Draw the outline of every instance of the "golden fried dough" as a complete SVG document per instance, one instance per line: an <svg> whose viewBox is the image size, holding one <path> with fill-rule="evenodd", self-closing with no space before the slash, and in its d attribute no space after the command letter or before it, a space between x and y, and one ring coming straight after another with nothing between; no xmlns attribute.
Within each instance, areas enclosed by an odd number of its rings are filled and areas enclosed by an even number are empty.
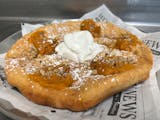
<svg viewBox="0 0 160 120"><path fill-rule="evenodd" d="M90 19L80 21L69 21L61 23L50 24L40 28L24 36L18 40L11 48L7 53L5 59L6 62L5 69L7 80L11 85L15 87L26 97L30 100L38 104L49 106L56 108L68 109L74 111L82 111L91 108L111 96L130 87L135 84L141 82L145 80L149 77L149 73L153 63L151 50L134 35L129 32L118 27L108 22L95 22ZM83 63L77 63L73 61L69 60L58 55L55 51L56 46L63 41L63 37L65 34L83 30L87 30L91 32L94 38L95 42L104 46L105 46L105 50L97 55L93 60L87 61Z"/></svg>

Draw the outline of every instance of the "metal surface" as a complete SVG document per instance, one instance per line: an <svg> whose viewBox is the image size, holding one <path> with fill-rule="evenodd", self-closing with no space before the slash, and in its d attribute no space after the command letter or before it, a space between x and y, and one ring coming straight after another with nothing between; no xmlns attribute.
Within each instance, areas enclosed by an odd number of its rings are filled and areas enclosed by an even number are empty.
<svg viewBox="0 0 160 120"><path fill-rule="evenodd" d="M133 25L137 27L139 29L145 32L151 32L160 31L160 0L93 0L80 0L58 0L60 1L54 0L4 0L0 0L0 41L12 34L20 30L20 23L25 22L36 23L50 21L54 19L65 18L78 18L80 17L85 13L94 9L99 6L103 4L106 4L112 12L128 23ZM0 120L12 120L7 117L1 113L0 114ZM6 51L10 46L10 44L5 43L7 48L2 50L0 47L0 52ZM11 41L14 42L14 40Z"/></svg>
<svg viewBox="0 0 160 120"><path fill-rule="evenodd" d="M159 23L160 19L159 15L160 11L159 7L160 5L160 1L158 0L93 0L63 0L14 0L0 0L0 21L28 21L32 20L33 21L38 21L51 19L56 18L78 18L83 14L86 12L96 8L97 7L103 4L106 4L111 10L114 13L120 17L124 20L128 21L143 22L150 22Z"/></svg>
<svg viewBox="0 0 160 120"><path fill-rule="evenodd" d="M74 0L23 0L0 0L0 40L2 40L8 36L9 35L14 33L20 29L20 23L23 22L39 22L50 21L54 19L63 18L78 18L82 16L85 13L94 9L103 4L106 4L112 12L118 16L122 19L127 22L134 22L137 24L153 26L160 26L160 0L93 0L78 0L80 1ZM153 29L150 29L146 31L148 32L149 31L153 31ZM157 27L156 30L160 30L160 27Z"/></svg>

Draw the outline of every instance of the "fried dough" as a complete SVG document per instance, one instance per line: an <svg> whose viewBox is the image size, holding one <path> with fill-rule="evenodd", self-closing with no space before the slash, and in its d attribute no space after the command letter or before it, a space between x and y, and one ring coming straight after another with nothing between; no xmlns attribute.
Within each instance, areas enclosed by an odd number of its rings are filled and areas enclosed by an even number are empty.
<svg viewBox="0 0 160 120"><path fill-rule="evenodd" d="M5 69L7 80L11 85L15 87L26 97L30 100L38 104L54 107L55 108L68 109L72 111L83 111L93 107L115 94L128 88L137 83L139 83L145 80L149 77L150 70L153 63L151 50L140 40L134 35L127 31L122 29L111 23L107 22L94 22L94 24L92 20L86 20L82 21L81 20L77 21L69 21L61 23L50 24L40 28L24 36L18 40L11 48L7 53L5 59L6 62ZM97 55L92 61L88 61L84 63L76 63L73 61L68 60L56 54L55 48L59 43L63 41L63 36L68 33L78 31L87 30L91 32L94 37L94 41L105 46L107 50ZM72 73L77 70L76 75Z"/></svg>

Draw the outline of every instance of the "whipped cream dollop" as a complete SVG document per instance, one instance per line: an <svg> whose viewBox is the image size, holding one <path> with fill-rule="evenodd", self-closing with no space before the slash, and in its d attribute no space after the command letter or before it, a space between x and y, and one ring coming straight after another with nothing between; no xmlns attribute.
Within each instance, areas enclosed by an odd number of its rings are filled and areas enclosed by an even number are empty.
<svg viewBox="0 0 160 120"><path fill-rule="evenodd" d="M95 44L94 39L92 35L89 31L79 31L77 32L69 33L65 35L64 36L64 42L62 42L56 46L55 51L56 51L58 55L60 55L65 58L72 60L76 62L83 62L88 60L92 60L96 55L104 50L104 46L96 43Z"/></svg>

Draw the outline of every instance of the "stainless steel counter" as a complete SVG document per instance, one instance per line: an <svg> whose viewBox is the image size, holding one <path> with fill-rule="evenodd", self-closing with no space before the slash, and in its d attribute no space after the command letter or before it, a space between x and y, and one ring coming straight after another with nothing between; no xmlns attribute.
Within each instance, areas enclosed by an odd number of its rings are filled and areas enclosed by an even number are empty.
<svg viewBox="0 0 160 120"><path fill-rule="evenodd" d="M159 8L160 4L160 0L83 0L79 1L75 0L42 0L0 0L0 21L29 21L34 21L34 20L30 18L35 18L40 21L45 20L56 18L78 18L83 14L86 12L96 8L97 7L103 4L106 4L112 11L114 13L119 16L124 20L128 21L141 22L150 22L159 23L160 19L159 14L160 10Z"/></svg>
<svg viewBox="0 0 160 120"><path fill-rule="evenodd" d="M79 1L75 0L58 0L60 1L54 0L4 0L0 0L0 41L1 41L8 36L20 30L20 23L23 22L37 23L42 22L50 21L54 19L67 18L78 18L84 14L86 12L90 11L103 4L106 4L111 10L114 13L128 23L134 25L141 30L145 32L151 32L160 31L160 1L158 0L93 0L83 0ZM0 120L10 120L10 119L1 113L0 114Z"/></svg>
<svg viewBox="0 0 160 120"><path fill-rule="evenodd" d="M80 0L82 1L72 0L40 0L0 0L0 40L3 40L4 38L20 29L20 23L23 22L39 22L48 21L59 18L78 18L88 11L90 11L103 4L107 5L111 11L124 20L128 22L133 22L141 24L154 26L160 25L160 1L158 0ZM160 30L159 28L156 28L156 30ZM149 31L153 31L151 28Z"/></svg>

